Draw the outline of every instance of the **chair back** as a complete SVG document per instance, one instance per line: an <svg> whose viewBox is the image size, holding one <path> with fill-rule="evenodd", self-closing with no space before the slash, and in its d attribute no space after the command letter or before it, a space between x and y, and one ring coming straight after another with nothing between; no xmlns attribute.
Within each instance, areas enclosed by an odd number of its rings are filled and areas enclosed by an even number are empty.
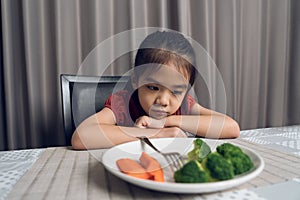
<svg viewBox="0 0 300 200"><path fill-rule="evenodd" d="M102 109L106 100L110 94L124 88L130 79L128 76L89 76L75 75L61 74L60 78L61 86L62 107L64 131L65 136L66 140L66 145L71 145L71 138L73 133L76 128L83 120Z"/></svg>

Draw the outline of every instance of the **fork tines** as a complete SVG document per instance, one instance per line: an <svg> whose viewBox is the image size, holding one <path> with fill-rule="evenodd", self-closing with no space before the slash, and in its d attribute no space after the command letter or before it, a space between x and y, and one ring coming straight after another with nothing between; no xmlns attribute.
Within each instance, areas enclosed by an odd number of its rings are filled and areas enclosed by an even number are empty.
<svg viewBox="0 0 300 200"><path fill-rule="evenodd" d="M169 166L173 172L177 171L179 169L183 166L184 163L182 158L180 154L179 153L175 153L171 152L173 153L164 153L162 154L166 160L169 165Z"/></svg>
<svg viewBox="0 0 300 200"><path fill-rule="evenodd" d="M147 137L143 136L141 137L136 137L141 141L147 144L157 152L161 154L165 159L169 165L172 171L174 172L182 167L184 163L184 160L181 155L177 152L172 152L164 153L157 149Z"/></svg>

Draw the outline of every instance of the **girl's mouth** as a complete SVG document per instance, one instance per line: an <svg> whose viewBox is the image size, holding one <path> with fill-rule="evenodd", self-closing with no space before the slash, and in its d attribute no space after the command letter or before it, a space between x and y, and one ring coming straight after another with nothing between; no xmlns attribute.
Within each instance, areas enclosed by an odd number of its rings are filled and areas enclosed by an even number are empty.
<svg viewBox="0 0 300 200"><path fill-rule="evenodd" d="M160 110L150 110L149 115L149 116L157 119L161 119L167 117L168 115L168 113L164 111Z"/></svg>

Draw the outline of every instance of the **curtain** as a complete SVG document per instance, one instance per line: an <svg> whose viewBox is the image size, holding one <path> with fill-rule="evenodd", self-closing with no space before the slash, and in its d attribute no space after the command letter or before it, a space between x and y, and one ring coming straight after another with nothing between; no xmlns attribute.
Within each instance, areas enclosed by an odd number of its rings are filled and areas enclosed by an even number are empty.
<svg viewBox="0 0 300 200"><path fill-rule="evenodd" d="M207 51L218 70L208 72L210 84L200 79L195 86L196 93L200 93L199 100L202 104L217 110L225 105L225 112L239 122L241 129L247 129L296 124L300 124L300 78L300 13L300 2L296 0L144 0L20 0L1 0L1 26L2 30L0 84L0 150L43 147L64 145L59 75L63 73L94 75L100 73L106 75L122 75L131 69L135 51L120 56L107 66L100 66L92 68L84 68L84 64L95 48L112 37L125 31L147 27L157 27L179 31L193 39ZM118 55L118 44L111 42L105 55L112 58ZM219 96L216 80L221 78L226 97ZM127 40L123 41L124 45L135 46L137 36L133 34ZM208 93L211 86L214 94Z"/></svg>

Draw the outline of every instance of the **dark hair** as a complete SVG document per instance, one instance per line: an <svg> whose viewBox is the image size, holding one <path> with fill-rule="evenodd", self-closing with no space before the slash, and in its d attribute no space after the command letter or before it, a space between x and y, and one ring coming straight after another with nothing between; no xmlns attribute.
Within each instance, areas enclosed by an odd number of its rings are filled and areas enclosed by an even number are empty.
<svg viewBox="0 0 300 200"><path fill-rule="evenodd" d="M180 33L176 32L157 31L149 35L144 39L139 48L136 55L134 67L137 67L146 64L154 63L161 64L167 64L171 61L179 71L183 73L187 73L189 76L189 83L191 87L194 83L195 79L195 54L193 49L191 45L187 39Z"/></svg>

